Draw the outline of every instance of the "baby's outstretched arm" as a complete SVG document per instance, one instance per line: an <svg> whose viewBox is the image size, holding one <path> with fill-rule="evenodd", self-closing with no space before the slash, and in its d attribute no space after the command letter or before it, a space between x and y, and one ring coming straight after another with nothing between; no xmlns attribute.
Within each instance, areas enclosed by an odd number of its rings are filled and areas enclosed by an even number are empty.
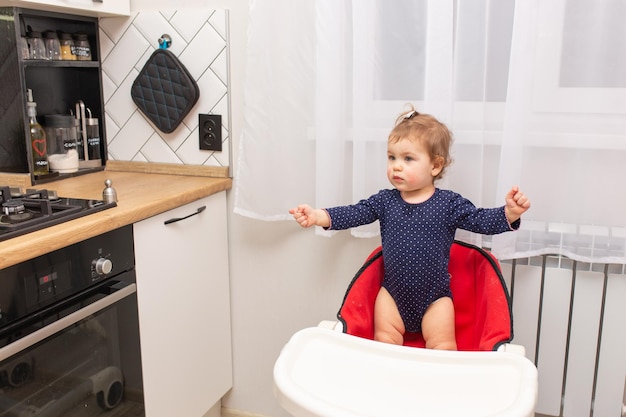
<svg viewBox="0 0 626 417"><path fill-rule="evenodd" d="M513 186L507 194L505 198L506 203L505 208L505 214L510 224L518 220L524 212L525 212L529 209L531 205L529 200L522 191L521 192L517 186Z"/></svg>
<svg viewBox="0 0 626 417"><path fill-rule="evenodd" d="M297 206L297 207L289 210L289 213L293 215L294 219L303 227L306 228L317 225L323 227L330 227L330 219L327 212L321 209L315 209L306 204L302 204Z"/></svg>

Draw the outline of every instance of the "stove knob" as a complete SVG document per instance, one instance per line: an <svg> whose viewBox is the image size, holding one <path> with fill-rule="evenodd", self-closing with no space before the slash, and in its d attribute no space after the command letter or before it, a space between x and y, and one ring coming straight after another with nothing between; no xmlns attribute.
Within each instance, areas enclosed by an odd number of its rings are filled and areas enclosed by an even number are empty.
<svg viewBox="0 0 626 417"><path fill-rule="evenodd" d="M104 258L100 258L95 261L95 270L99 275L111 273L113 265L112 264L111 260Z"/></svg>

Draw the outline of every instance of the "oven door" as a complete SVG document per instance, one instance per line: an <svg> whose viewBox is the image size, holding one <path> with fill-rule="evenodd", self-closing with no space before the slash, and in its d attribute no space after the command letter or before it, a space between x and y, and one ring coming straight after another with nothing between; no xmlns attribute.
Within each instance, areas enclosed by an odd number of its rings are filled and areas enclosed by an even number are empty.
<svg viewBox="0 0 626 417"><path fill-rule="evenodd" d="M65 305L60 308L51 307L33 323L33 319L24 321L24 335L0 348L0 416L63 417L87 417L104 415L115 408L115 416L144 416L135 277L133 270L101 283L73 301L73 305ZM20 334L20 329L16 329L14 334Z"/></svg>

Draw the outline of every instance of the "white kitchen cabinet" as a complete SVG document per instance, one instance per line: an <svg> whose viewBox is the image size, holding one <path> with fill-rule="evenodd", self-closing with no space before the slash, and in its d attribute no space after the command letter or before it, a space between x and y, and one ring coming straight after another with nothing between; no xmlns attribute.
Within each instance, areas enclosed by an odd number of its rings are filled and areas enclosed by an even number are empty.
<svg viewBox="0 0 626 417"><path fill-rule="evenodd" d="M225 191L210 196L134 224L139 320L146 415L150 417L170 417L174 416L201 417L232 387L232 365L227 230L227 209ZM185 217L197 212L190 217L165 225L167 220Z"/></svg>
<svg viewBox="0 0 626 417"><path fill-rule="evenodd" d="M35 0L0 0L0 6L9 6L65 13L70 13L79 15L100 17L111 16L126 16L130 15L130 0Z"/></svg>

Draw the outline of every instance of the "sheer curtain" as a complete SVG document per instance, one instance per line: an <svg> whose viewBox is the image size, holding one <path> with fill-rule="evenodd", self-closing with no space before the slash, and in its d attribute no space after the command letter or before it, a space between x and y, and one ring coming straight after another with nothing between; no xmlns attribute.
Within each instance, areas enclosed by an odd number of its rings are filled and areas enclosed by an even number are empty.
<svg viewBox="0 0 626 417"><path fill-rule="evenodd" d="M622 0L550 0L462 0L314 0L295 2L287 0L251 0L244 122L235 179L235 213L263 220L290 220L287 210L300 202L322 207L353 203L389 185L385 177L387 135L397 115L410 103L445 122L454 133L453 166L438 186L458 191L479 206L500 206L509 187L519 185L532 201L532 208L524 216L520 231L487 238L460 231L457 238L488 246L502 259L550 253L585 261L626 263L626 222L620 208L626 206L626 194L620 186L626 175L626 31L620 21L626 10ZM376 224L352 230L356 237L376 236L378 229Z"/></svg>

